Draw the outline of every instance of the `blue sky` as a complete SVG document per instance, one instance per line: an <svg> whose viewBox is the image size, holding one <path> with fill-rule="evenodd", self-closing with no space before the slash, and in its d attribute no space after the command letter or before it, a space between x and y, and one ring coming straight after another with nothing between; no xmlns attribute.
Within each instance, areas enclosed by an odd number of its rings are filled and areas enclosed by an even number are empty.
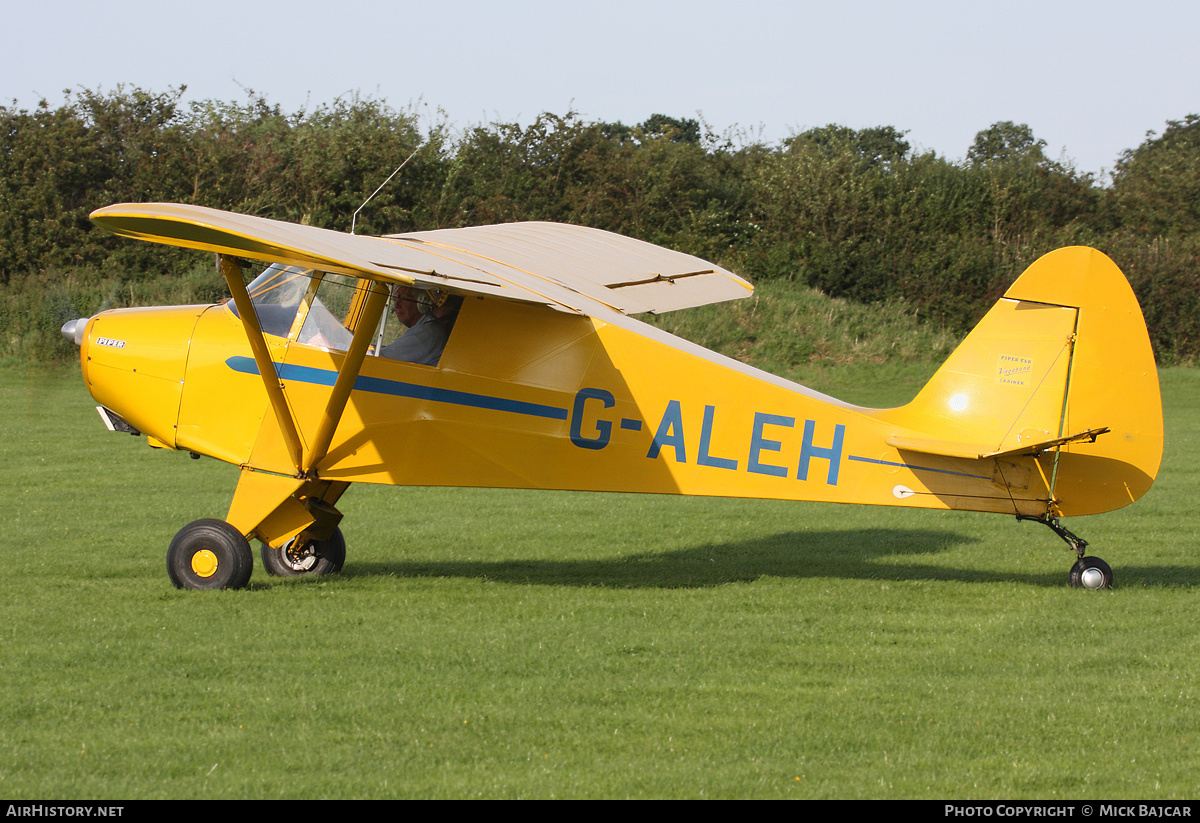
<svg viewBox="0 0 1200 823"><path fill-rule="evenodd" d="M424 3L365 0L269 2L217 0L185 4L112 0L106 3L45 1L6 4L4 48L0 50L0 101L29 108L43 98L58 105L66 88L111 89L123 82L159 92L186 83L188 99L244 100L249 88L291 112L355 92L384 99L397 108L416 105L432 119L440 108L457 128L495 120L529 123L541 111L636 124L654 113L701 118L719 133L735 127L753 139L775 142L806 128L832 123L858 128L887 124L904 131L913 146L962 159L977 132L997 121L1028 123L1052 156L1071 159L1082 172L1111 169L1121 150L1141 144L1147 132L1200 109L1200 3L1162 0L979 3L918 0L907 2L726 2L661 0L578 2L444 0Z"/></svg>

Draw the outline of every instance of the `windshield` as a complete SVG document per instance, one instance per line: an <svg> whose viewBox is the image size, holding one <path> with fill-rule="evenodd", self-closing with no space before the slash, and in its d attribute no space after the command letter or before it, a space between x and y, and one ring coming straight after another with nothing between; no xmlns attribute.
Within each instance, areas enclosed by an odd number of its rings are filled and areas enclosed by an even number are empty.
<svg viewBox="0 0 1200 823"><path fill-rule="evenodd" d="M312 283L314 270L273 263L246 287L255 308L263 333L284 337L288 335L297 312ZM231 300L229 306L239 317L236 305Z"/></svg>
<svg viewBox="0 0 1200 823"><path fill-rule="evenodd" d="M352 332L345 326L352 313L359 282L356 278L345 275L321 272L297 266L272 264L248 285L247 289L263 332L267 334L290 338L298 342L331 349L346 350L352 339ZM237 314L236 304L229 307Z"/></svg>

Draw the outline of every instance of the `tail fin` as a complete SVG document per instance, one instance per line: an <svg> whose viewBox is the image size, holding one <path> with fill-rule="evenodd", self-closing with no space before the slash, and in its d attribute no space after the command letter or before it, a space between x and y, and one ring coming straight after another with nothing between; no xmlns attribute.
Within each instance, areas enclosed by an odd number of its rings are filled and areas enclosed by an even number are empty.
<svg viewBox="0 0 1200 823"><path fill-rule="evenodd" d="M894 410L894 420L916 435L894 438L893 446L929 453L980 458L1011 454L1047 454L1052 516L1066 516L1104 512L1130 504L1148 490L1158 471L1163 447L1163 425L1157 370L1141 310L1125 276L1107 256L1091 248L1069 247L1047 254L1027 268L908 406Z"/></svg>

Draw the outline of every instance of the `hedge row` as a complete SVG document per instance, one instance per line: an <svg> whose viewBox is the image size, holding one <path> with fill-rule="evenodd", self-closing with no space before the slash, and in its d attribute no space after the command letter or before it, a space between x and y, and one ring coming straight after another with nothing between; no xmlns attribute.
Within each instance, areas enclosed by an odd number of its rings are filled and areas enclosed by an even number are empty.
<svg viewBox="0 0 1200 823"><path fill-rule="evenodd" d="M1086 242L1108 252L1128 274L1143 304L1160 362L1191 362L1200 352L1200 239L1200 117L1191 114L1122 155L1110 181L1099 181L1045 155L1045 145L1024 125L1000 122L980 132L962 163L911 150L903 132L889 126L856 131L838 126L815 129L774 144L715 133L696 120L655 115L637 126L585 121L575 114L542 114L533 124L493 123L461 129L412 109L397 110L380 100L353 96L290 114L254 95L243 103L207 101L182 105L184 88L155 93L133 87L107 92L79 90L55 107L44 101L34 109L0 108L0 282L10 306L31 291L69 295L71 282L98 282L94 296L71 301L118 300L167 271L196 266L190 253L114 239L93 228L86 215L97 207L121 201L181 201L338 229L381 233L528 219L573 222L607 229L711 258L754 280L789 279L859 302L903 302L925 319L958 330L969 326L1036 255L1063 245ZM356 210L406 157L408 165L355 217ZM12 316L0 320L7 335L22 333Z"/></svg>

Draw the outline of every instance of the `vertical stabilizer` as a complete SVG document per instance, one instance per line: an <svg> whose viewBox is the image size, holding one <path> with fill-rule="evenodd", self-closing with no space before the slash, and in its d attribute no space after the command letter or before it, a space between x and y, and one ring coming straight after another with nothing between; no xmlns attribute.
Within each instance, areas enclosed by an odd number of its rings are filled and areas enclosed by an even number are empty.
<svg viewBox="0 0 1200 823"><path fill-rule="evenodd" d="M1151 486L1160 464L1163 440L1162 414L1156 366L1140 307L1123 273L1105 254L1087 247L1069 247L1047 254L1026 269L911 403L890 413L888 418L910 430L905 435L944 445L944 452L999 454L1032 450L1044 465L1052 494L1049 515L1064 516L1108 511L1132 503ZM1095 437L1080 435L1104 431Z"/></svg>

